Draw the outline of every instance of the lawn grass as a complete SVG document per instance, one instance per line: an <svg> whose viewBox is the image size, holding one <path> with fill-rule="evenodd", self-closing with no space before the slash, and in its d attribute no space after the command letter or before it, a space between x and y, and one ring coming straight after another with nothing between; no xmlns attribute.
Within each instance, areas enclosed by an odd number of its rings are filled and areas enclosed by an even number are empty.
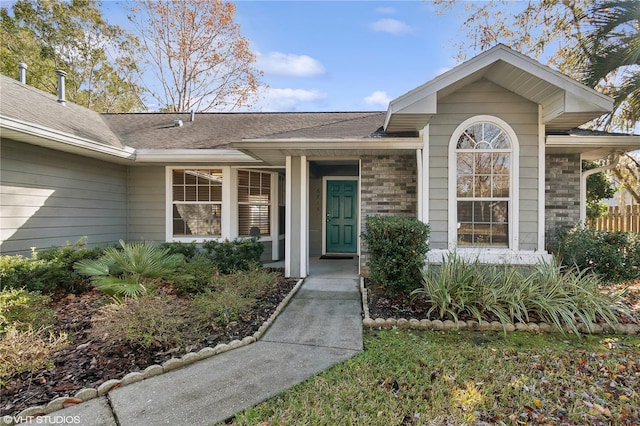
<svg viewBox="0 0 640 426"><path fill-rule="evenodd" d="M353 359L339 365L257 406L237 415L231 424L266 425L414 425L511 424L636 424L640 421L640 339L636 336L563 336L559 334L548 334L480 332L449 332L389 330L365 332L365 352Z"/></svg>

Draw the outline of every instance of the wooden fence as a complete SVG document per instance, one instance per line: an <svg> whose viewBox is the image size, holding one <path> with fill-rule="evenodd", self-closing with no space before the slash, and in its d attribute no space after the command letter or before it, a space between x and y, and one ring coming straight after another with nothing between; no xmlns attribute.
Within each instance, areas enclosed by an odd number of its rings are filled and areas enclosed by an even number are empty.
<svg viewBox="0 0 640 426"><path fill-rule="evenodd" d="M607 214L592 221L591 226L597 230L631 232L640 233L640 205L629 205L622 208L615 206L609 206Z"/></svg>

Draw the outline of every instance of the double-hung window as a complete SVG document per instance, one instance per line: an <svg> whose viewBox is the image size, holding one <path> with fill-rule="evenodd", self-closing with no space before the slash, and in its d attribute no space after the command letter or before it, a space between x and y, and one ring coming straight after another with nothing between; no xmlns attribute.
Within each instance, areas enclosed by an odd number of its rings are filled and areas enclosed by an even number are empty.
<svg viewBox="0 0 640 426"><path fill-rule="evenodd" d="M455 140L455 148L453 152L455 156L455 190L456 242L457 247L476 246L510 247L510 211L513 207L512 202L512 179L514 160L513 142L508 132L496 123L489 121L477 121L464 127Z"/></svg>
<svg viewBox="0 0 640 426"><path fill-rule="evenodd" d="M172 233L173 237L190 236L221 236L222 196L222 169L172 169Z"/></svg>
<svg viewBox="0 0 640 426"><path fill-rule="evenodd" d="M271 234L271 183L272 173L256 171L238 170L238 236L266 236Z"/></svg>

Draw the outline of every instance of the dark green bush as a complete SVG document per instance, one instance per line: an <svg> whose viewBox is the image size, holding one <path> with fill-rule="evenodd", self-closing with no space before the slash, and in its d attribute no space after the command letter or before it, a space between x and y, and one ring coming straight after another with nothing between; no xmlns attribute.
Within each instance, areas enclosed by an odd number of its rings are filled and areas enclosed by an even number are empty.
<svg viewBox="0 0 640 426"><path fill-rule="evenodd" d="M165 242L159 246L164 249L169 249L168 255L176 254L180 254L184 256L184 258L188 260L193 258L200 253L195 242L186 243L178 242Z"/></svg>
<svg viewBox="0 0 640 426"><path fill-rule="evenodd" d="M180 274L172 279L172 283L173 287L179 295L195 294L204 292L211 288L211 284L213 277L217 274L218 269L213 261L207 256L200 254L186 261Z"/></svg>
<svg viewBox="0 0 640 426"><path fill-rule="evenodd" d="M554 254L558 257L562 264L568 266L577 266L580 270L589 269L600 275L605 282L617 282L640 278L640 235L631 233L599 231L580 227L557 229L557 247Z"/></svg>
<svg viewBox="0 0 640 426"><path fill-rule="evenodd" d="M14 255L10 256L0 256L0 290L11 289L18 289L25 288L32 291L40 291L43 283L36 282L35 277L42 266L43 262L38 260L24 257L20 255Z"/></svg>
<svg viewBox="0 0 640 426"><path fill-rule="evenodd" d="M426 254L429 248L428 243L430 229L428 225L416 219L391 216L372 216L366 218L365 231L362 236L370 255L368 263L371 279L378 284L384 285L391 294L408 293L421 285L423 268L426 260Z"/></svg>
<svg viewBox="0 0 640 426"><path fill-rule="evenodd" d="M43 291L47 292L51 291L60 290L71 293L78 293L84 291L89 286L89 281L74 270L73 265L77 262L88 259L97 259L103 252L103 248L98 247L90 248L86 248L86 237L73 244L68 243L64 246L60 247L53 247L36 252L37 259L44 263L37 275L38 280L43 283Z"/></svg>
<svg viewBox="0 0 640 426"><path fill-rule="evenodd" d="M245 239L238 239L231 241L227 240L220 242L213 240L204 242L202 245L207 254L212 260L220 273L227 274L242 271L248 271L260 265L260 261L264 248L263 244L259 241L257 237Z"/></svg>
<svg viewBox="0 0 640 426"><path fill-rule="evenodd" d="M73 244L68 243L62 247L53 247L39 251L34 250L31 259L18 255L0 257L0 290L12 288L18 289L22 288L32 291L37 291L48 293L59 290L76 293L85 290L89 282L73 269L73 265L80 260L98 258L102 252L103 248L86 248L86 239L84 238Z"/></svg>

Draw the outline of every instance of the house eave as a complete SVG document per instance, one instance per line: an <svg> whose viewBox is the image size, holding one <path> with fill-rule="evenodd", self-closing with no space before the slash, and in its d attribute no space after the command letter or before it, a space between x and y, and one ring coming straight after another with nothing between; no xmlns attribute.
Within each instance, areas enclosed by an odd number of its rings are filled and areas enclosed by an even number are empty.
<svg viewBox="0 0 640 426"><path fill-rule="evenodd" d="M356 158L363 155L381 154L380 155L398 154L415 151L422 148L422 139L411 137L398 138L394 137L382 137L380 138L325 138L321 139L309 138L283 139L273 139L263 138L249 139L233 143L234 147L251 156L259 159L270 165L277 166L284 166L287 156L305 156L309 158L320 157L326 158L333 157L345 157Z"/></svg>
<svg viewBox="0 0 640 426"><path fill-rule="evenodd" d="M32 123L27 122L10 117L0 115L0 127L3 138L11 139L56 150L103 160L120 163L128 163L136 158L135 149L127 146L121 148L97 143L91 140Z"/></svg>
<svg viewBox="0 0 640 426"><path fill-rule="evenodd" d="M165 164L184 163L194 164L201 163L259 163L260 161L238 150L232 149L138 149L136 152L136 163L161 163Z"/></svg>
<svg viewBox="0 0 640 426"><path fill-rule="evenodd" d="M605 136L559 135L547 135L545 145L547 154L580 154L583 160L595 160L604 158L611 154L619 154L636 150L640 150L640 136L636 135L622 136L618 135L614 136Z"/></svg>

